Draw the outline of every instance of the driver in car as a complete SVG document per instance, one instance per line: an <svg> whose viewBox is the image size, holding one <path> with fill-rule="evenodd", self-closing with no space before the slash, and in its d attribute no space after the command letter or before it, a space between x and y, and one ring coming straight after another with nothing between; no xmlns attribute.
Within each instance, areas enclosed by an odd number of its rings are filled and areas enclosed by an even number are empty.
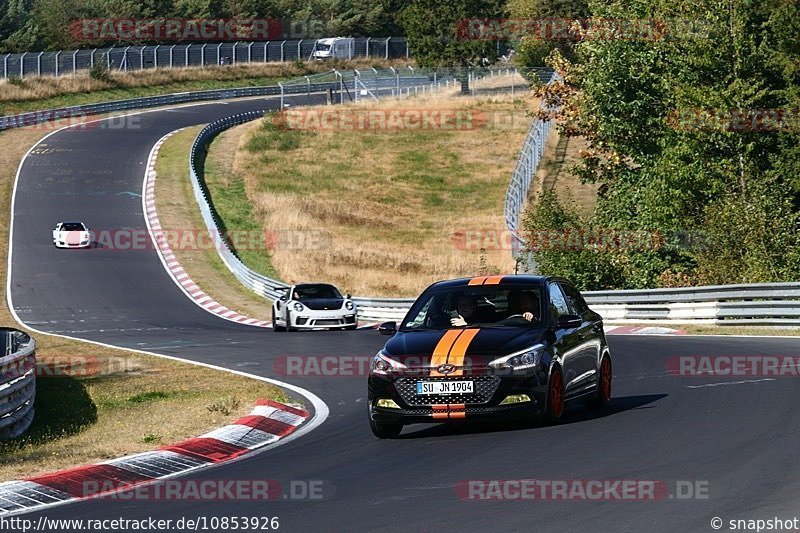
<svg viewBox="0 0 800 533"><path fill-rule="evenodd" d="M509 308L511 313L508 317L519 316L528 321L538 320L539 306L539 300L537 296L529 291L513 291L509 296Z"/></svg>
<svg viewBox="0 0 800 533"><path fill-rule="evenodd" d="M452 317L450 321L453 327L463 327L475 322L477 318L476 313L477 305L475 299L467 295L460 295L457 299L456 306L456 310L452 312L455 316Z"/></svg>
<svg viewBox="0 0 800 533"><path fill-rule="evenodd" d="M454 327L464 327L479 321L477 312L478 308L478 304L473 297L462 294L456 301L456 309L451 313L456 316L450 317L450 325Z"/></svg>

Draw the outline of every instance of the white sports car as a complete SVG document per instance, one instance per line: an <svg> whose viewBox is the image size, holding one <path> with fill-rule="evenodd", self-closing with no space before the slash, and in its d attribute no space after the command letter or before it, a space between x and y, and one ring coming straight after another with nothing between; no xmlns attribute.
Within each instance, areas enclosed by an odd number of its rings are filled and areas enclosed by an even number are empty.
<svg viewBox="0 0 800 533"><path fill-rule="evenodd" d="M278 332L306 328L310 329L327 328L356 329L357 325L357 310L349 295L343 296L335 286L315 283L294 285L286 289L286 293L274 302L272 312L273 329Z"/></svg>
<svg viewBox="0 0 800 533"><path fill-rule="evenodd" d="M56 226L52 233L53 244L58 248L87 248L91 246L91 235L87 226L82 222L59 222Z"/></svg>

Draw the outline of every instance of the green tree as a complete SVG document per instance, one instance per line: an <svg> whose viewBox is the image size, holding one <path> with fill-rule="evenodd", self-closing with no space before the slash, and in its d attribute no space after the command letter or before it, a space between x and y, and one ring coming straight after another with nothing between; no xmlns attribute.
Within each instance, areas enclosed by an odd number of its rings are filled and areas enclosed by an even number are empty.
<svg viewBox="0 0 800 533"><path fill-rule="evenodd" d="M795 279L800 273L795 260L786 251L786 245L800 246L795 214L798 210L798 129L765 129L747 121L761 110L797 109L798 98L798 36L796 20L787 26L782 20L797 15L797 3L789 0L770 0L758 3L745 0L631 0L610 5L597 1L589 4L594 16L664 21L648 38L588 35L577 47L578 61L571 63L555 52L551 60L565 75L565 83L544 90L547 99L563 106L559 115L564 134L585 136L590 145L576 171L584 181L602 184L606 192L599 200L595 222L608 227L659 231L665 234L696 233L722 238L735 252L723 256L726 268L710 268L720 255L680 243L665 246L656 254L628 253L628 260L639 266L628 274L623 285L633 287L655 285L665 272L684 268L694 282L725 282L723 272L736 272L738 281ZM728 215L748 204L754 206L752 226ZM740 269L734 257L747 258Z"/></svg>

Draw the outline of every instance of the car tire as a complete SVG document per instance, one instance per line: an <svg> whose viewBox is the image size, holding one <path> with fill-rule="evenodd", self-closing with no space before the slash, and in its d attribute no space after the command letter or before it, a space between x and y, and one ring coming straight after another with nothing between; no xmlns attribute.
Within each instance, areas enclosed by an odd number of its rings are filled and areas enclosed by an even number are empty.
<svg viewBox="0 0 800 533"><path fill-rule="evenodd" d="M601 360L598 376L597 385L594 394L588 399L587 403L589 407L593 407L600 408L608 406L611 400L612 382L612 378L613 374L610 357L605 354Z"/></svg>
<svg viewBox="0 0 800 533"><path fill-rule="evenodd" d="M296 329L291 327L291 315L290 311L287 310L286 317L286 323L285 330L286 332L290 332L295 331L295 330Z"/></svg>
<svg viewBox="0 0 800 533"><path fill-rule="evenodd" d="M344 330L356 330L357 328L357 324L352 324L354 325L349 325L344 327Z"/></svg>
<svg viewBox="0 0 800 533"><path fill-rule="evenodd" d="M552 370L548 384L545 413L545 420L551 424L556 424L560 422L565 408L564 391L564 385L563 374L559 366L555 366Z"/></svg>
<svg viewBox="0 0 800 533"><path fill-rule="evenodd" d="M277 323L275 312L273 308L272 313L272 320L273 330L276 332L284 332L286 327L280 326Z"/></svg>
<svg viewBox="0 0 800 533"><path fill-rule="evenodd" d="M369 420L370 428L374 436L380 439L393 439L398 437L402 430L402 424L394 424L380 423L372 420L371 415Z"/></svg>

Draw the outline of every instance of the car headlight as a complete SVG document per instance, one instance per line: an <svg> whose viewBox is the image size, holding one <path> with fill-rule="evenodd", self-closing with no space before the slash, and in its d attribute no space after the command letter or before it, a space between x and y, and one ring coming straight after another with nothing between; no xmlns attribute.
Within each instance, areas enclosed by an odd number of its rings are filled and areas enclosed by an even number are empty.
<svg viewBox="0 0 800 533"><path fill-rule="evenodd" d="M379 351L373 359L370 368L372 373L383 375L385 375L393 371L399 371L407 369L407 367L401 363L395 360L390 358L383 353L383 351Z"/></svg>
<svg viewBox="0 0 800 533"><path fill-rule="evenodd" d="M348 310L352 310L354 309L354 305L353 302L348 300L348 301L345 302L345 308Z"/></svg>
<svg viewBox="0 0 800 533"><path fill-rule="evenodd" d="M299 302L295 302L293 306L294 310L298 312L300 312L304 310L304 306Z"/></svg>
<svg viewBox="0 0 800 533"><path fill-rule="evenodd" d="M489 363L489 366L499 370L512 370L514 371L532 369L540 363L545 346L540 343L534 346L521 351L510 354L494 360Z"/></svg>

